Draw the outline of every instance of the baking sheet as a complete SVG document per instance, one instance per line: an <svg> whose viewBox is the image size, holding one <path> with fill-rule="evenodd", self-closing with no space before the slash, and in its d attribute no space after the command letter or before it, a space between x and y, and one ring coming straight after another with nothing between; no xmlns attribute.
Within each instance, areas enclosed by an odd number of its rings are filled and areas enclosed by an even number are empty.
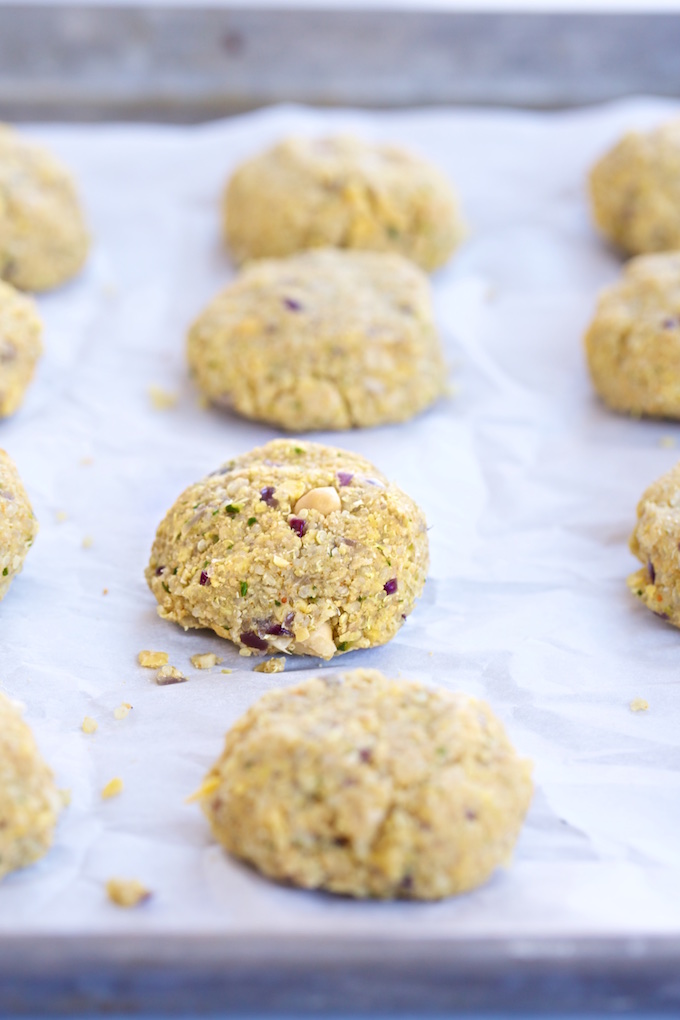
<svg viewBox="0 0 680 1020"><path fill-rule="evenodd" d="M545 115L467 111L391 113L321 112L285 107L199 128L111 127L31 127L30 134L54 147L78 175L95 240L91 261L78 281L38 301L46 324L46 354L21 413L0 425L0 443L16 459L42 528L23 572L0 607L0 687L23 702L45 755L73 797L48 858L0 884L0 933L271 933L443 937L680 933L680 635L629 597L624 576L636 566L626 545L641 490L680 456L665 440L680 440L680 425L626 420L606 412L591 394L580 343L599 288L616 278L621 264L590 227L583 184L588 165L629 126L648 127L679 111L677 103L637 100L588 111ZM397 638L384 648L345 655L328 669L368 666L483 696L503 718L518 749L535 760L537 793L512 866L477 892L439 904L364 903L277 887L224 855L212 842L199 808L184 803L220 750L224 731L261 693L275 685L296 683L319 668L308 660L290 659L283 675L266 676L210 632L184 632L158 618L143 574L155 527L181 490L229 457L274 437L275 431L200 407L185 372L183 349L186 326L233 272L219 239L217 204L222 182L238 161L291 131L314 134L337 130L406 143L438 162L456 182L471 229L469 242L434 280L436 308L458 395L408 425L312 437L364 453L420 502L429 518L432 566L425 594ZM124 912L105 901L104 883L111 876L139 877L156 895L142 910ZM161 689L135 661L141 648L163 649L191 681ZM212 649L234 673L194 671L188 657ZM147 390L155 385L179 394L175 409L154 410ZM115 775L125 782L121 797L102 802L100 790ZM633 714L627 705L636 696L649 700L649 712ZM93 737L79 730L86 713L100 723ZM121 722L112 713L125 700L134 708Z"/></svg>

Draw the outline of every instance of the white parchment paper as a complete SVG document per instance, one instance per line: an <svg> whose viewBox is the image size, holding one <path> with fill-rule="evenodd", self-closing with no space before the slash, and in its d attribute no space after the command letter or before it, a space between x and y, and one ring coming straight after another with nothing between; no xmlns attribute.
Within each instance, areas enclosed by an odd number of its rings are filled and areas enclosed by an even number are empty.
<svg viewBox="0 0 680 1020"><path fill-rule="evenodd" d="M590 226L584 187L586 168L628 126L650 127L679 110L668 102L634 101L572 114L451 111L371 114L282 108L200 128L102 127L30 128L70 164L79 180L95 240L91 261L78 281L38 301L46 324L46 354L21 413L0 425L0 442L17 462L42 527L24 570L0 608L0 684L24 704L42 749L72 797L49 857L0 884L0 932L270 932L442 936L638 933L680 933L680 634L633 601L624 578L636 566L626 547L640 492L680 456L660 440L680 437L680 425L627 420L604 411L590 391L581 342L599 288L616 278L621 264ZM314 437L364 453L423 505L431 525L432 570L424 596L398 637L387 647L343 656L340 667L365 666L482 695L505 721L518 748L535 760L537 791L513 866L474 894L431 905L362 903L277 887L227 857L212 843L200 810L184 803L218 753L227 727L265 690L309 676L316 664L293 658L282 676L266 676L210 632L186 633L159 619L142 574L157 523L182 489L232 455L274 437L274 431L200 407L184 370L184 334L193 316L234 273L219 241L217 203L223 181L238 161L289 132L318 133L342 129L406 143L441 164L457 185L471 229L469 242L434 280L437 313L459 395L405 426ZM110 876L138 877L156 893L145 908L127 913L106 902L103 885ZM190 682L159 689L135 660L141 648L166 650ZM210 649L222 655L232 675L193 671L189 656ZM176 409L154 411L147 395L151 384L179 393ZM121 797L102 802L100 790L115 775L125 782ZM636 696L649 700L649 712L634 715L627 705ZM86 713L100 722L94 737L79 729ZM125 721L112 712L124 700L134 705Z"/></svg>

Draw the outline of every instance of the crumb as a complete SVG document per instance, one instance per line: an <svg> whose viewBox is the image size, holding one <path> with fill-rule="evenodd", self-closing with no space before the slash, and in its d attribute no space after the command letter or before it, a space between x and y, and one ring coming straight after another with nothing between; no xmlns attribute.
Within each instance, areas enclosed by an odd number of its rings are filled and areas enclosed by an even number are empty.
<svg viewBox="0 0 680 1020"><path fill-rule="evenodd" d="M108 588L103 588L102 593L103 596L108 595Z"/></svg>
<svg viewBox="0 0 680 1020"><path fill-rule="evenodd" d="M186 799L186 803L192 803L198 801L214 792L219 786L221 781L218 776L213 775L206 778L200 787Z"/></svg>
<svg viewBox="0 0 680 1020"><path fill-rule="evenodd" d="M98 728L98 724L96 720L86 715L82 723L82 731L87 734L93 734Z"/></svg>
<svg viewBox="0 0 680 1020"><path fill-rule="evenodd" d="M117 796L123 791L123 782L120 778L116 777L109 782L101 791L101 795L103 799L109 799Z"/></svg>
<svg viewBox="0 0 680 1020"><path fill-rule="evenodd" d="M120 720L124 719L129 713L132 709L132 705L124 702L119 707L114 710L113 714L115 719Z"/></svg>
<svg viewBox="0 0 680 1020"><path fill-rule="evenodd" d="M121 879L115 878L109 880L106 885L106 889L109 900L118 906L128 908L135 907L151 899L152 893L136 879Z"/></svg>
<svg viewBox="0 0 680 1020"><path fill-rule="evenodd" d="M93 457L89 456L84 456L86 457L81 458L80 463L81 466L88 466L92 465L94 461Z"/></svg>
<svg viewBox="0 0 680 1020"><path fill-rule="evenodd" d="M87 549L92 547L93 543L93 538L89 535L84 537L82 541L82 545L83 549Z"/></svg>
<svg viewBox="0 0 680 1020"><path fill-rule="evenodd" d="M156 675L155 680L158 685L162 686L186 682L188 678L172 665L163 665Z"/></svg>
<svg viewBox="0 0 680 1020"><path fill-rule="evenodd" d="M254 671L268 674L273 673L279 673L284 671L285 667L285 658L283 657L273 657L254 667Z"/></svg>
<svg viewBox="0 0 680 1020"><path fill-rule="evenodd" d="M168 410L176 405L178 398L177 394L166 391L160 387L155 385L151 385L148 390L149 395L152 406L155 410Z"/></svg>
<svg viewBox="0 0 680 1020"><path fill-rule="evenodd" d="M636 713L638 712L647 711L649 708L649 704L646 699L640 698L635 698L630 702L629 706L631 711Z"/></svg>
<svg viewBox="0 0 680 1020"><path fill-rule="evenodd" d="M432 657L434 653L432 652L434 651L430 651L427 653L429 657Z"/></svg>
<svg viewBox="0 0 680 1020"><path fill-rule="evenodd" d="M676 447L676 441L674 437L670 435L664 435L659 440L659 446L668 449Z"/></svg>
<svg viewBox="0 0 680 1020"><path fill-rule="evenodd" d="M169 657L168 653L154 651L144 650L139 652L138 657L138 661L140 665L146 668L158 668L167 664Z"/></svg>
<svg viewBox="0 0 680 1020"><path fill-rule="evenodd" d="M68 516L66 512L62 510L56 512L56 522L61 523L68 519Z"/></svg>
<svg viewBox="0 0 680 1020"><path fill-rule="evenodd" d="M197 654L191 657L191 662L195 669L208 669L212 668L223 661L223 660L213 653L204 653L200 654Z"/></svg>
<svg viewBox="0 0 680 1020"><path fill-rule="evenodd" d="M221 671L222 674L229 674L233 673L233 670L228 668L223 668Z"/></svg>

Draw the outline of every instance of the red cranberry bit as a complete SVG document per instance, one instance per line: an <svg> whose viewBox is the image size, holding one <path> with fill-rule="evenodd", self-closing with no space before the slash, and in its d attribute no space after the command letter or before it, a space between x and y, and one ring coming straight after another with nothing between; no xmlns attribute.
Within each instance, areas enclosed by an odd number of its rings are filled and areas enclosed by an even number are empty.
<svg viewBox="0 0 680 1020"><path fill-rule="evenodd" d="M164 566L160 566L156 569L155 574L157 576L161 576L166 568Z"/></svg>
<svg viewBox="0 0 680 1020"><path fill-rule="evenodd" d="M341 486L349 486L353 480L354 474L347 472L341 471L337 473L337 477Z"/></svg>
<svg viewBox="0 0 680 1020"><path fill-rule="evenodd" d="M299 518L291 518L289 521L289 525L291 529L295 531L298 537L302 538L306 531L306 522Z"/></svg>
<svg viewBox="0 0 680 1020"><path fill-rule="evenodd" d="M652 584L655 584L656 576L655 568L649 559L647 565L648 571Z"/></svg>
<svg viewBox="0 0 680 1020"><path fill-rule="evenodd" d="M680 319L671 317L664 320L662 324L662 329L668 330L677 328L680 324Z"/></svg>
<svg viewBox="0 0 680 1020"><path fill-rule="evenodd" d="M298 312L302 310L302 305L297 301L288 297L283 298L283 303L287 309L291 311Z"/></svg>
<svg viewBox="0 0 680 1020"><path fill-rule="evenodd" d="M359 757L362 762L366 763L370 763L372 760L372 750L369 748L362 748L359 753Z"/></svg>
<svg viewBox="0 0 680 1020"><path fill-rule="evenodd" d="M388 595L392 595L397 591L398 587L398 583L396 578L392 578L386 582L384 586L384 590Z"/></svg>
<svg viewBox="0 0 680 1020"><path fill-rule="evenodd" d="M260 651L268 651L268 642L252 631L247 631L240 634L241 642L248 647Z"/></svg>
<svg viewBox="0 0 680 1020"><path fill-rule="evenodd" d="M209 584L210 582L209 576L204 569L201 573L199 583L204 586Z"/></svg>
<svg viewBox="0 0 680 1020"><path fill-rule="evenodd" d="M261 489L260 496L261 500L271 507L278 507L278 501L274 497L275 488L272 486L268 486Z"/></svg>

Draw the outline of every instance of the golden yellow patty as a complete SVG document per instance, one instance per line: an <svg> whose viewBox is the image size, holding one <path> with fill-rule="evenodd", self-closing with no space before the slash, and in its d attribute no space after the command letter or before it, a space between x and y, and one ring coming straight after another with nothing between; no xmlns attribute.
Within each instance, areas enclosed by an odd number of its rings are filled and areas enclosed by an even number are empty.
<svg viewBox="0 0 680 1020"><path fill-rule="evenodd" d="M396 634L422 591L428 567L428 546L425 517L414 501L357 454L298 440L276 440L231 461L181 494L158 528L145 577L159 603L159 615L188 628L207 627L236 643L244 655L279 651L313 655L327 659L340 652L384 644Z"/></svg>
<svg viewBox="0 0 680 1020"><path fill-rule="evenodd" d="M653 612L680 627L680 462L675 467L661 477L644 492L637 509L637 522L630 540L631 551L643 563L643 567L629 577L628 584L631 591Z"/></svg>
<svg viewBox="0 0 680 1020"><path fill-rule="evenodd" d="M323 138L289 138L240 166L229 181L224 195L223 216L225 238L237 262L255 258L285 256L304 249L330 246L402 253L429 272L444 264L465 234L456 199L447 178L436 168L412 153L390 145L368 143L348 135Z"/></svg>
<svg viewBox="0 0 680 1020"><path fill-rule="evenodd" d="M217 839L233 854L253 864L266 875L307 888L320 888L357 897L436 899L469 890L483 883L499 865L508 863L532 796L531 765L516 755L501 724L486 704L466 695L388 679L377 671L358 670L335 676L326 675L265 694L227 733L225 750L202 784L201 803Z"/></svg>
<svg viewBox="0 0 680 1020"><path fill-rule="evenodd" d="M593 320L586 335L586 352L593 383L604 401L613 409L633 414L680 418L680 252L664 254L638 256L626 265L622 279L602 294Z"/></svg>
<svg viewBox="0 0 680 1020"><path fill-rule="evenodd" d="M5 596L14 577L21 571L25 557L35 538L38 530L38 524L35 518L28 498L15 465L7 453L0 449L0 600Z"/></svg>
<svg viewBox="0 0 680 1020"><path fill-rule="evenodd" d="M52 773L40 755L29 727L23 720L17 706L0 692L0 879L9 872L31 864L43 856L51 846L58 815L63 805L63 798L55 786Z"/></svg>
<svg viewBox="0 0 680 1020"><path fill-rule="evenodd" d="M433 315L429 281L408 259L392 254L324 249L282 259L250 263L237 280L212 302L191 329L188 341L188 360L200 388L213 401L235 409L240 413L296 432L314 429L341 429L407 420L440 398L446 386L446 369Z"/></svg>
<svg viewBox="0 0 680 1020"><path fill-rule="evenodd" d="M42 352L42 323L33 302L10 285L0 281L0 417L6 417L14 413L22 402L25 391L32 378L36 364Z"/></svg>
<svg viewBox="0 0 680 1020"><path fill-rule="evenodd" d="M607 237L629 254L680 249L680 120L675 120L647 133L630 132L593 167L590 177L590 188L593 213L597 224Z"/></svg>
<svg viewBox="0 0 680 1020"><path fill-rule="evenodd" d="M0 125L0 277L22 289L41 291L58 286L76 274L84 263L89 247L89 239L73 181L67 170L49 152L25 139L8 126Z"/></svg>

